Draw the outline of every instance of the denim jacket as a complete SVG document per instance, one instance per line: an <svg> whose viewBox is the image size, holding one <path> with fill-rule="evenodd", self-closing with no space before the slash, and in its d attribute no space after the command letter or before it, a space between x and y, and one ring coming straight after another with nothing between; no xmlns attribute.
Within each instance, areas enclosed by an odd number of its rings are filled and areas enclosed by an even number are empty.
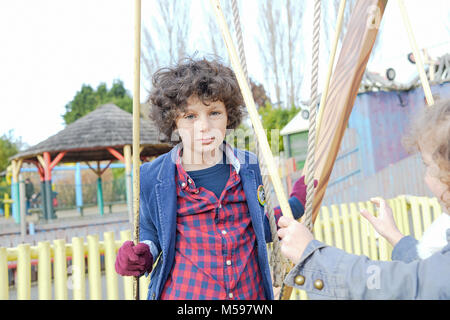
<svg viewBox="0 0 450 320"><path fill-rule="evenodd" d="M447 245L426 259L420 260L417 254L417 240L410 236L403 237L394 248L392 254L392 261L373 261L364 256L354 255L333 247L328 246L316 240L310 241L299 262L290 272L285 280L285 284L307 291L309 298L314 299L444 299L450 299L450 228L446 231ZM302 276L302 281L295 281L297 276Z"/></svg>
<svg viewBox="0 0 450 320"><path fill-rule="evenodd" d="M140 168L140 241L148 244L155 261L157 261L152 272L147 298L152 300L159 299L172 267L175 255L177 204L177 198L175 181L176 167L175 163L176 153L181 144L181 142L169 152L160 156L151 162L143 164ZM273 299L272 284L266 247L266 243L271 241L271 235L269 223L264 211L264 207L259 202L257 196L257 187L263 184L257 157L253 153L243 150L232 148L234 154L240 167L239 172L255 234L258 251L258 261L262 276L265 295L267 299Z"/></svg>

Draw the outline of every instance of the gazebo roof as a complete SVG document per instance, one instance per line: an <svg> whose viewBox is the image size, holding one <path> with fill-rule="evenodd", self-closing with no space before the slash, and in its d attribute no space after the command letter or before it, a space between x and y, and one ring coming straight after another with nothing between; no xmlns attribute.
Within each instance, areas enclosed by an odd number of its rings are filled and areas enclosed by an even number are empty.
<svg viewBox="0 0 450 320"><path fill-rule="evenodd" d="M61 161L66 162L117 160L106 148L110 147L122 153L124 145L132 145L133 141L133 119L132 115L113 104L105 104L97 108L93 111L69 125L58 133L20 153L15 155L10 159L17 159L32 160L44 152L49 152L52 158L61 152L67 152ZM167 152L173 147L168 144L161 142L158 138L159 134L157 128L151 120L140 119L140 143L142 148L141 157L158 155Z"/></svg>

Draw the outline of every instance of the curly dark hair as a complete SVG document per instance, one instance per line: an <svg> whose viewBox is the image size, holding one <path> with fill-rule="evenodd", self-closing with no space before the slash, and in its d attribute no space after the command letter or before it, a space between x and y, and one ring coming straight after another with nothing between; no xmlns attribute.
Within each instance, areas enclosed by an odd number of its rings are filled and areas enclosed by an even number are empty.
<svg viewBox="0 0 450 320"><path fill-rule="evenodd" d="M185 58L173 67L162 68L155 72L152 81L152 88L147 102L150 106L150 110L149 117L154 121L158 128L160 133L160 140L174 145L179 142L179 138L171 136L176 128L176 120L181 112L185 112L187 105L187 100L192 96L196 97L202 101L206 106L211 102L220 101L224 103L227 113L227 129L236 129L240 124L245 113L244 102L235 74L230 68L215 60Z"/></svg>

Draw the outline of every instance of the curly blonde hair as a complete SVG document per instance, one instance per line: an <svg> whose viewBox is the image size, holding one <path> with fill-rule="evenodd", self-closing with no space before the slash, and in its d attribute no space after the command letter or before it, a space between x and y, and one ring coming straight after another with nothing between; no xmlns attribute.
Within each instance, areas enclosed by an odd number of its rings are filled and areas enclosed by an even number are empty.
<svg viewBox="0 0 450 320"><path fill-rule="evenodd" d="M448 186L447 192L450 192L450 99L439 101L434 105L430 107L423 107L417 115L413 119L406 134L403 137L402 142L406 150L410 153L421 151L420 146L426 146L427 151L429 151L433 160L437 165L439 169L436 176L441 182ZM447 209L450 208L450 203L446 202Z"/></svg>

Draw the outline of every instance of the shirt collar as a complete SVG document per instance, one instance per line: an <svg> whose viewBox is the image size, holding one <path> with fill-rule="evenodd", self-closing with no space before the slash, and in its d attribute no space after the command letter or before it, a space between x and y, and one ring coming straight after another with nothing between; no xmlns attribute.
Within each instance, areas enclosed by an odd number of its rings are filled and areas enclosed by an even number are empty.
<svg viewBox="0 0 450 320"><path fill-rule="evenodd" d="M241 165L236 155L236 149L231 146L228 142L224 141L222 145L225 148L226 164L231 164L235 170L238 175L240 170L241 166ZM175 161L177 168L182 165L181 164L181 153L183 146L181 141L180 143L175 146L176 161Z"/></svg>

